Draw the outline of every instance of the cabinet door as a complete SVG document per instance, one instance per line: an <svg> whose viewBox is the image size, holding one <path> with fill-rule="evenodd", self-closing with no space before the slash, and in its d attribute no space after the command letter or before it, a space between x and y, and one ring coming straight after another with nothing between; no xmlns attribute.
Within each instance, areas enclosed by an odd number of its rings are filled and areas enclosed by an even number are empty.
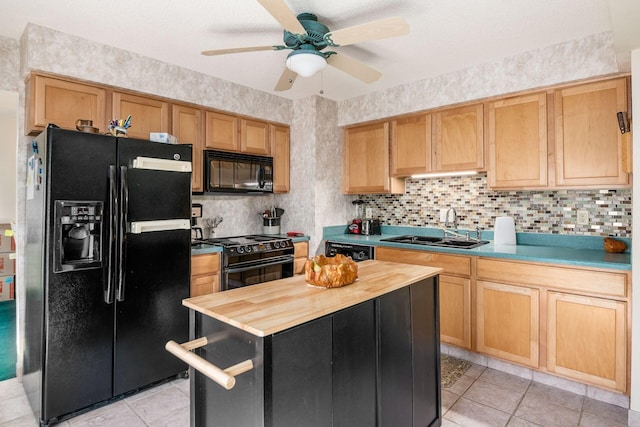
<svg viewBox="0 0 640 427"><path fill-rule="evenodd" d="M626 363L627 352L626 343L626 303L612 300L548 292L547 361L548 371L582 381L620 391L626 393L626 378L627 374Z"/></svg>
<svg viewBox="0 0 640 427"><path fill-rule="evenodd" d="M431 115L427 114L395 120L391 122L391 176L409 176L413 174L419 174L431 172Z"/></svg>
<svg viewBox="0 0 640 427"><path fill-rule="evenodd" d="M436 171L451 171L480 170L484 168L484 123L483 104L477 104L440 111L434 114L434 129L433 154Z"/></svg>
<svg viewBox="0 0 640 427"><path fill-rule="evenodd" d="M177 138L179 143L184 144L192 144L193 148L192 157L192 192L203 192L203 139L202 110L190 107L178 105L172 105L172 134Z"/></svg>
<svg viewBox="0 0 640 427"><path fill-rule="evenodd" d="M30 135L36 135L46 128L48 124L52 123L62 128L76 130L75 123L79 119L93 120L93 126L99 128L101 132L105 132L107 127L106 110L106 93L104 89L78 83L33 74L28 85L29 93L27 102L29 106L26 131Z"/></svg>
<svg viewBox="0 0 640 427"><path fill-rule="evenodd" d="M377 193L391 193L404 192L404 181L390 178L389 159L389 124L385 122L345 129L344 138L343 161L343 191L348 194Z"/></svg>
<svg viewBox="0 0 640 427"><path fill-rule="evenodd" d="M333 354L332 341L332 316L325 316L272 335L271 360L265 359L266 364L270 362L271 377L265 378L265 384L272 386L265 391L267 401L264 408L266 416L265 426L298 427L332 426L332 358Z"/></svg>
<svg viewBox="0 0 640 427"><path fill-rule="evenodd" d="M440 323L441 341L469 349L471 349L471 328L470 315L471 293L471 283L470 279L457 277L446 275L441 275L439 283L440 301Z"/></svg>
<svg viewBox="0 0 640 427"><path fill-rule="evenodd" d="M565 88L555 92L554 106L555 114L556 160L557 186L588 186L611 185L624 186L629 183L628 174L623 171L622 158L622 135L619 130L616 113L628 111L626 82L625 78Z"/></svg>
<svg viewBox="0 0 640 427"><path fill-rule="evenodd" d="M477 281L477 347L478 351L510 361L536 368L539 366L539 290L530 288L487 282Z"/></svg>
<svg viewBox="0 0 640 427"><path fill-rule="evenodd" d="M270 139L269 124L264 122L253 120L241 119L241 130L240 134L241 138L241 151L247 153L261 155L269 155L271 147L270 144Z"/></svg>
<svg viewBox="0 0 640 427"><path fill-rule="evenodd" d="M205 144L206 148L212 149L232 151L239 151L238 128L238 118L233 116L223 114L210 111L206 111L205 116L206 123L205 130Z"/></svg>
<svg viewBox="0 0 640 427"><path fill-rule="evenodd" d="M271 142L272 146L271 151L273 157L274 179L274 193L288 193L290 188L290 127L271 125Z"/></svg>
<svg viewBox="0 0 640 427"><path fill-rule="evenodd" d="M114 92L112 95L112 119L126 119L130 114L132 117L131 122L131 126L128 130L127 137L149 140L151 132L169 132L169 103L157 99L129 94Z"/></svg>
<svg viewBox="0 0 640 427"><path fill-rule="evenodd" d="M488 112L489 118L488 123L489 157L488 178L490 188L544 187L548 185L547 142L547 105L545 92L500 100L489 103Z"/></svg>

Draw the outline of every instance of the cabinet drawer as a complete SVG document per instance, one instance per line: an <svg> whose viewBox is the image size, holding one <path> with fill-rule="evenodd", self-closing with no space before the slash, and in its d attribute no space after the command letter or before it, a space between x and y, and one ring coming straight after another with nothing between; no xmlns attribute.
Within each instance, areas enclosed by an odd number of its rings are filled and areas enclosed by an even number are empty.
<svg viewBox="0 0 640 427"><path fill-rule="evenodd" d="M294 243L294 257L296 258L303 257L307 258L308 256L308 242L306 241L301 241L303 242L298 242Z"/></svg>
<svg viewBox="0 0 640 427"><path fill-rule="evenodd" d="M477 275L478 279L526 285L530 285L569 290L584 293L584 292L621 297L627 297L627 274L567 267L542 265L480 258L477 263Z"/></svg>
<svg viewBox="0 0 640 427"><path fill-rule="evenodd" d="M206 274L216 273L220 271L220 256L217 252L212 254L195 255L191 257L191 276L194 276Z"/></svg>
<svg viewBox="0 0 640 427"><path fill-rule="evenodd" d="M190 296L193 297L210 294L216 292L220 292L220 278L219 274L214 274L212 275L204 275L191 278L191 285Z"/></svg>
<svg viewBox="0 0 640 427"><path fill-rule="evenodd" d="M381 247L376 247L375 259L380 260L418 265L423 265L442 268L444 269L444 273L467 276L471 276L471 258L469 257L427 252Z"/></svg>

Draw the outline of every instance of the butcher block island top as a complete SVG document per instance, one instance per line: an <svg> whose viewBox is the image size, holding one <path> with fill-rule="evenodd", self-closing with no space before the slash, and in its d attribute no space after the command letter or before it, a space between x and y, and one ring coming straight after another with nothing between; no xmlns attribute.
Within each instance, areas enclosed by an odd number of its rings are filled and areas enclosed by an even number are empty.
<svg viewBox="0 0 640 427"><path fill-rule="evenodd" d="M358 279L352 284L338 288L326 289L308 285L303 275L207 295L186 299L182 302L186 307L221 321L259 337L264 337L372 299L441 273L441 268L429 267L382 261L369 260L358 263Z"/></svg>

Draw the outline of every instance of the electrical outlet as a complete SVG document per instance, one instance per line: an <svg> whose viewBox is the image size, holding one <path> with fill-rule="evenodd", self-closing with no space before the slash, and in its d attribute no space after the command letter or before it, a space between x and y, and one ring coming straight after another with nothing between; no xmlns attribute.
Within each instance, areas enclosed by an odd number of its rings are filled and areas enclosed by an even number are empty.
<svg viewBox="0 0 640 427"><path fill-rule="evenodd" d="M441 209L440 210L440 222L444 223L447 222L447 216L448 208L443 208Z"/></svg>
<svg viewBox="0 0 640 427"><path fill-rule="evenodd" d="M589 212L586 210L578 210L577 213L577 224L580 225L585 225L589 224Z"/></svg>
<svg viewBox="0 0 640 427"><path fill-rule="evenodd" d="M372 218L372 208L368 207L366 208L365 209L365 218Z"/></svg>

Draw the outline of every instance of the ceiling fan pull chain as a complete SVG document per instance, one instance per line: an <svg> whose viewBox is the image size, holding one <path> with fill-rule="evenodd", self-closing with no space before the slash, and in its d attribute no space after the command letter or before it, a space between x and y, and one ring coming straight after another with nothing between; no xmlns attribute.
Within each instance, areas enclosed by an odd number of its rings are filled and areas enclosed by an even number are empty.
<svg viewBox="0 0 640 427"><path fill-rule="evenodd" d="M320 72L321 85L319 93L322 95L323 93L324 95L324 78L323 80L324 73L322 72Z"/></svg>

